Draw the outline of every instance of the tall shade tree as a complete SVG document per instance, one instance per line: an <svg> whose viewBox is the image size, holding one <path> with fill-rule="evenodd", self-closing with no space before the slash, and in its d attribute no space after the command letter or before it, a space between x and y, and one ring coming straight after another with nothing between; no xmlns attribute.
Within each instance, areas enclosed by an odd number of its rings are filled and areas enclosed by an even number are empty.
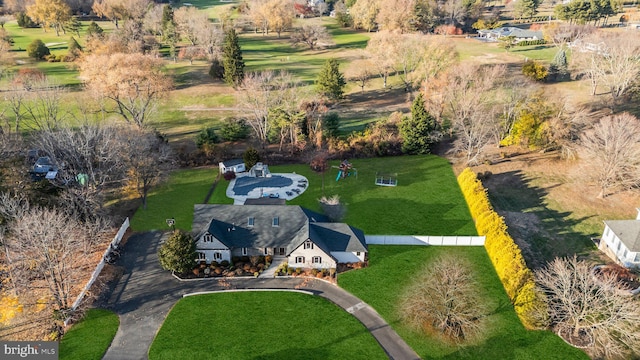
<svg viewBox="0 0 640 360"><path fill-rule="evenodd" d="M118 114L126 121L141 127L145 125L150 115L155 108L159 99L165 96L172 87L172 81L162 70L163 64L161 59L136 53L130 54L117 53L112 55L88 55L80 64L80 76L84 81L87 88L95 97L107 99L115 106L111 109L105 109L105 111Z"/></svg>
<svg viewBox="0 0 640 360"><path fill-rule="evenodd" d="M349 10L349 14L353 21L353 27L366 30L370 32L375 29L377 25L376 19L380 10L380 5L379 0L358 0Z"/></svg>
<svg viewBox="0 0 640 360"><path fill-rule="evenodd" d="M413 30L415 22L415 11L417 0L397 0L393 2L393 6L385 6L383 2L376 17L376 22L381 30L396 31L402 33L407 33Z"/></svg>
<svg viewBox="0 0 640 360"><path fill-rule="evenodd" d="M551 321L558 333L566 340L586 349L593 358L630 358L640 350L640 308L637 299L620 290L621 285L614 276L595 273L591 264L579 260L575 257L567 259L555 259L544 268L536 272L536 281L547 296Z"/></svg>
<svg viewBox="0 0 640 360"><path fill-rule="evenodd" d="M538 8L541 2L540 0L521 0L514 3L514 10L517 15L521 18L528 17L526 18L531 18L538 13Z"/></svg>
<svg viewBox="0 0 640 360"><path fill-rule="evenodd" d="M163 269L171 271L179 274L183 274L193 269L196 264L196 257L197 255L195 242L190 234L175 230L162 245L158 252L159 261Z"/></svg>
<svg viewBox="0 0 640 360"><path fill-rule="evenodd" d="M299 28L295 28L291 36L291 42L294 46L300 44L309 47L310 50L314 50L319 47L327 46L334 43L325 26L319 25L304 25Z"/></svg>
<svg viewBox="0 0 640 360"><path fill-rule="evenodd" d="M420 92L412 104L411 111L411 117L405 117L400 124L400 132L403 138L402 151L408 154L426 154L430 153L432 144L438 139L435 133L436 127L436 122L432 115L427 112L423 95Z"/></svg>
<svg viewBox="0 0 640 360"><path fill-rule="evenodd" d="M316 82L316 87L321 94L332 100L338 100L344 98L344 89L346 82L343 75L340 71L338 62L334 57L326 60L317 77Z"/></svg>
<svg viewBox="0 0 640 360"><path fill-rule="evenodd" d="M471 63L458 66L450 70L447 79L447 85L443 95L446 115L450 120L456 137L454 143L454 151L464 154L467 164L475 164L479 163L485 148L490 141L493 127L492 123L495 119L494 114L496 100L492 93L503 79L505 71L505 66L483 66Z"/></svg>
<svg viewBox="0 0 640 360"><path fill-rule="evenodd" d="M640 120L628 113L623 113L618 115L610 116L603 118L590 129L582 133L580 137L579 154L587 170L583 172L594 180L599 188L598 198L605 198L612 189L626 188L638 184L640 176Z"/></svg>
<svg viewBox="0 0 640 360"><path fill-rule="evenodd" d="M71 9L64 0L35 0L34 4L26 8L28 16L38 23L42 25L45 32L48 27L54 29L58 37L61 29L64 32L63 24L71 19L72 17Z"/></svg>
<svg viewBox="0 0 640 360"><path fill-rule="evenodd" d="M251 73L247 74L242 84L242 89L239 94L239 106L244 110L247 115L246 121L252 129L256 137L264 144L266 144L269 132L274 125L273 121L274 119L270 116L270 110L280 109L271 115L286 113L288 118L293 118L299 111L300 106L305 97L305 93L302 89L299 82L290 74L285 72L262 71L264 72Z"/></svg>
<svg viewBox="0 0 640 360"><path fill-rule="evenodd" d="M245 65L243 60L241 48L240 48L237 35L234 29L232 28L226 31L222 53L222 61L224 69L224 81L229 85L235 87L243 81L244 77L244 69Z"/></svg>
<svg viewBox="0 0 640 360"><path fill-rule="evenodd" d="M604 33L600 32L586 38L574 47L577 51L573 51L574 57L574 66L590 79L592 87L592 95L596 94L597 85L604 85L610 93L614 105L619 103L623 95L627 94L637 80L640 75L640 38L622 33Z"/></svg>
<svg viewBox="0 0 640 360"><path fill-rule="evenodd" d="M295 15L294 3L290 0L269 0L264 5L264 10L267 20L269 29L277 33L278 38L280 38L282 32L291 28Z"/></svg>

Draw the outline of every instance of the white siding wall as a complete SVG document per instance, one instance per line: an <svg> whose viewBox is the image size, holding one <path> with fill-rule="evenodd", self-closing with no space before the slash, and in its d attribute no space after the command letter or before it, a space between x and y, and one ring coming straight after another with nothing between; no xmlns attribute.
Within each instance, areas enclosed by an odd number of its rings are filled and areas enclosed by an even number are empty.
<svg viewBox="0 0 640 360"><path fill-rule="evenodd" d="M420 236L384 235L365 235L365 240L367 244L388 245L431 245L454 246L483 246L485 241L485 236Z"/></svg>
<svg viewBox="0 0 640 360"><path fill-rule="evenodd" d="M231 255L229 250L196 250L199 252L204 253L206 258L205 260L207 264L209 264L213 261L217 261L218 263L225 260L230 262L231 260ZM217 259L215 258L215 254L216 252L221 254L221 258Z"/></svg>
<svg viewBox="0 0 640 360"><path fill-rule="evenodd" d="M304 249L304 242L301 246L296 249L289 255L288 260L288 266L295 268L336 268L336 263L330 256L320 249L317 245L313 244L313 249ZM321 264L312 264L312 258L316 256L321 257ZM297 256L303 256L305 261L303 264L297 263L295 262Z"/></svg>

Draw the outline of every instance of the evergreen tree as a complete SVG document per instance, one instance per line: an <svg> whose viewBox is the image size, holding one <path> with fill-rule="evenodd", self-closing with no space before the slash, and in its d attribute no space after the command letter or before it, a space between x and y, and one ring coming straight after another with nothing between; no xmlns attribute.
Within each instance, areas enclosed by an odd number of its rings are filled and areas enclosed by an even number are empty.
<svg viewBox="0 0 640 360"><path fill-rule="evenodd" d="M558 81L562 81L566 79L569 75L568 67L568 63L565 49L561 49L555 54L554 58L549 67L549 77L553 80Z"/></svg>
<svg viewBox="0 0 640 360"><path fill-rule="evenodd" d="M245 152L243 155L243 160L247 169L251 169L256 163L260 161L260 156L258 152L255 148L251 147L249 147Z"/></svg>
<svg viewBox="0 0 640 360"><path fill-rule="evenodd" d="M433 132L435 131L436 125L435 119L427 112L422 94L420 93L413 102L411 109L411 117L404 117L400 125L400 131L403 139L402 148L402 152L409 154L430 154L431 146L434 142Z"/></svg>
<svg viewBox="0 0 640 360"><path fill-rule="evenodd" d="M196 263L196 247L191 235L177 230L168 238L158 251L158 256L160 264L165 270L169 270L173 272L182 274L192 270Z"/></svg>
<svg viewBox="0 0 640 360"><path fill-rule="evenodd" d="M227 84L235 87L243 81L244 77L244 67L245 65L242 56L242 52L238 42L238 38L235 29L231 28L226 32L223 47L223 55L224 79Z"/></svg>
<svg viewBox="0 0 640 360"><path fill-rule="evenodd" d="M88 25L87 32L87 36L100 36L102 35L104 31L95 21L90 21L92 22Z"/></svg>
<svg viewBox="0 0 640 360"><path fill-rule="evenodd" d="M331 58L325 62L316 80L316 85L321 94L322 94L333 100L343 99L344 89L346 82L343 75L339 70L339 65L337 59Z"/></svg>
<svg viewBox="0 0 640 360"><path fill-rule="evenodd" d="M28 56L33 58L37 60L42 60L45 56L50 55L50 49L39 39L35 39L29 44L28 44L26 49Z"/></svg>

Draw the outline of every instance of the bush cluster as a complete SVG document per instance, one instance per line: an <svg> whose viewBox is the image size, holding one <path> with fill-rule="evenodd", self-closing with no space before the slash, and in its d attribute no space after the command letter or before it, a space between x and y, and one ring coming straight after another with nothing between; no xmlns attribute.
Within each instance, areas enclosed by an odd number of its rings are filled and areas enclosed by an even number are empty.
<svg viewBox="0 0 640 360"><path fill-rule="evenodd" d="M520 41L515 44L515 46L523 46L542 45L546 43L547 42L543 39L538 39L540 40L526 40Z"/></svg>
<svg viewBox="0 0 640 360"><path fill-rule="evenodd" d="M469 207L471 214L475 221L478 234L486 236L485 247L495 269L522 323L528 328L539 328L546 325L547 306L542 296L536 289L533 273L527 266L520 249L508 233L504 219L497 214L490 203L486 190L476 175L470 168L466 168L458 177L458 182Z"/></svg>

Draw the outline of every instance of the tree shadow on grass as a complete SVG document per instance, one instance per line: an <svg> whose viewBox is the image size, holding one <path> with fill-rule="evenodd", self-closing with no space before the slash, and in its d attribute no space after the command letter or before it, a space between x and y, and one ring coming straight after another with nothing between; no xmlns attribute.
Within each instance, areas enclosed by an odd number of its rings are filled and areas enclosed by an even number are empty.
<svg viewBox="0 0 640 360"><path fill-rule="evenodd" d="M575 254L581 255L593 249L594 245L590 238L599 235L581 233L575 230L578 225L591 217L574 217L571 211L558 211L548 207L545 198L550 188L562 185L559 183L543 188L532 184L537 178L526 175L523 171L518 170L497 174L493 174L482 182L488 189L491 202L497 212L504 217L511 235L521 248L528 266L535 269L544 265L556 257L563 257Z"/></svg>

